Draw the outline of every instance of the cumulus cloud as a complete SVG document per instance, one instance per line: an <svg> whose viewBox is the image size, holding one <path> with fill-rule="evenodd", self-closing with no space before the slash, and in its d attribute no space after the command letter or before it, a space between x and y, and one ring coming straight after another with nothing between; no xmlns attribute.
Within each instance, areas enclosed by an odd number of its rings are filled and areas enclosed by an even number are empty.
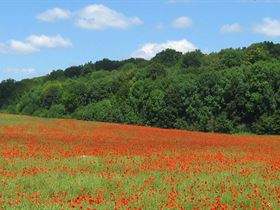
<svg viewBox="0 0 280 210"><path fill-rule="evenodd" d="M38 15L37 16L36 18L41 21L48 22L52 22L58 20L69 19L71 15L71 13L70 11L58 8L52 8L54 9L50 9L43 12Z"/></svg>
<svg viewBox="0 0 280 210"><path fill-rule="evenodd" d="M188 17L184 16L180 16L182 17L179 17L173 21L172 26L175 28L183 28L190 27L192 24L192 20Z"/></svg>
<svg viewBox="0 0 280 210"><path fill-rule="evenodd" d="M33 44L22 42L23 41L11 40L10 43L9 47L12 52L25 53L31 53L39 51L39 49L32 45Z"/></svg>
<svg viewBox="0 0 280 210"><path fill-rule="evenodd" d="M53 36L39 35L31 35L28 37L23 41L16 40L12 40L6 43L0 43L0 53L3 54L28 54L38 52L42 49L45 48L67 48L72 47L72 44L70 40L64 38L60 35Z"/></svg>
<svg viewBox="0 0 280 210"><path fill-rule="evenodd" d="M269 36L280 36L280 20L269 18L271 17L268 17L264 18L261 24L256 25L253 29L254 32L257 33Z"/></svg>
<svg viewBox="0 0 280 210"><path fill-rule="evenodd" d="M51 9L39 14L36 18L41 21L48 22L52 22L58 20L65 19L69 19L73 20L75 25L80 28L84 29L97 30L103 30L109 28L115 28L124 29L134 25L139 25L143 23L140 18L135 16L133 17L128 17L123 14L101 4L92 4L85 7L78 11L72 11L65 10L58 8Z"/></svg>
<svg viewBox="0 0 280 210"><path fill-rule="evenodd" d="M100 30L108 28L117 28L124 29L129 27L129 26L142 24L141 23L143 22L137 17L127 17L122 14L107 7L101 4L94 4L87 6L81 10L77 13L77 18L75 24L77 26L81 28L88 29L96 30Z"/></svg>
<svg viewBox="0 0 280 210"><path fill-rule="evenodd" d="M169 41L162 43L148 43L144 45L139 49L132 53L132 57L137 58L151 59L153 57L158 53L166 49L173 49L184 53L186 52L193 51L196 49L198 49L192 43L185 39L181 39L183 40L173 41Z"/></svg>
<svg viewBox="0 0 280 210"><path fill-rule="evenodd" d="M5 68L4 71L5 73L14 74L27 75L31 75L35 73L36 72L34 68Z"/></svg>
<svg viewBox="0 0 280 210"><path fill-rule="evenodd" d="M228 24L221 27L220 31L224 33L240 32L242 31L242 28L239 23L234 23L232 24Z"/></svg>
<svg viewBox="0 0 280 210"><path fill-rule="evenodd" d="M37 52L40 50L31 44L26 42L16 40L12 40L7 43L8 44L2 43L0 45L0 53L3 54L27 54Z"/></svg>
<svg viewBox="0 0 280 210"><path fill-rule="evenodd" d="M28 37L27 40L29 42L34 46L42 48L54 48L58 47L67 48L72 47L72 44L70 40L68 39L63 38L61 35L58 35L51 37L44 35L32 35Z"/></svg>

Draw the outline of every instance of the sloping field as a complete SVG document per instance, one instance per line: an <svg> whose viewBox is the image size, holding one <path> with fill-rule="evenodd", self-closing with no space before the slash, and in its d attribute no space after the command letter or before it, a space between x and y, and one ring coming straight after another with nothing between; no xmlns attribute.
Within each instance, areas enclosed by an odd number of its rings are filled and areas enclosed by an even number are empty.
<svg viewBox="0 0 280 210"><path fill-rule="evenodd" d="M0 208L5 209L68 209L72 208L83 209L255 209L280 209L280 136L240 136L158 129L154 128L72 120L54 120L2 114L0 118Z"/></svg>

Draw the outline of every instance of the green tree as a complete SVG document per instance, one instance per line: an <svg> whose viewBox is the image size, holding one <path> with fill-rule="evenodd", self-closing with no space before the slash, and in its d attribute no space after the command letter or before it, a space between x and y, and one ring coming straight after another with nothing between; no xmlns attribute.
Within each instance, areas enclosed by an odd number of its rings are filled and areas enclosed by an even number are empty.
<svg viewBox="0 0 280 210"><path fill-rule="evenodd" d="M62 102L62 99L61 99L63 91L63 87L62 87L61 83L57 82L52 82L54 83L47 83L42 87L41 98L41 106L47 109L48 109L54 104L58 104Z"/></svg>
<svg viewBox="0 0 280 210"><path fill-rule="evenodd" d="M162 125L161 120L162 122L162 117L163 113L162 113L164 106L165 108L164 100L164 96L165 98L164 92L158 89L155 89L150 92L149 96L146 101L145 106L145 120L147 124L151 125L158 126Z"/></svg>
<svg viewBox="0 0 280 210"><path fill-rule="evenodd" d="M90 102L89 89L88 85L83 82L84 81L76 80L69 80L64 84L62 97L62 101L65 107L67 112L71 113L75 111L75 109L81 106L85 106L86 105Z"/></svg>
<svg viewBox="0 0 280 210"><path fill-rule="evenodd" d="M64 73L64 71L62 70L56 70L52 71L48 76L47 74L47 80L56 80L63 79L65 78Z"/></svg>
<svg viewBox="0 0 280 210"><path fill-rule="evenodd" d="M179 61L182 57L182 53L172 49L167 49L157 54L155 54L157 55L150 60L153 62L163 64L167 66L171 66L174 65L179 62Z"/></svg>
<svg viewBox="0 0 280 210"><path fill-rule="evenodd" d="M279 128L280 92L280 44L275 44L271 42L264 42L254 44L246 48L222 50L218 53L203 54L200 50L183 54L169 49L159 53L149 61L148 60L131 58L126 60L116 61L105 59L94 63L90 62L80 66L72 66L64 70L56 70L45 76L19 81L5 80L0 83L0 107L2 112L21 113L44 117L73 117L81 119L111 122L129 123L162 127L227 133L238 132L253 132L261 134L280 134Z"/></svg>
<svg viewBox="0 0 280 210"><path fill-rule="evenodd" d="M230 48L230 49L221 50L221 52L219 53L221 57L221 60L222 64L229 68L236 66L240 66L242 64L243 54L241 50L234 49Z"/></svg>
<svg viewBox="0 0 280 210"><path fill-rule="evenodd" d="M84 107L79 108L76 112L75 115L77 118L87 120L94 120L108 122L117 122L117 116L120 115L119 110L116 109L116 107L114 107L112 101L109 99L105 99L103 100L98 102L94 104L90 104Z"/></svg>
<svg viewBox="0 0 280 210"><path fill-rule="evenodd" d="M72 66L70 67L66 69L65 69L64 73L65 77L71 78L78 77L82 74L82 66Z"/></svg>
<svg viewBox="0 0 280 210"><path fill-rule="evenodd" d="M246 82L248 85L248 89L246 93L246 98L245 111L246 115L244 117L244 124L250 124L256 121L261 115L265 114L271 115L279 106L275 97L276 90L272 85L276 83L275 79L279 79L279 73L280 75L279 67L279 63L277 65L265 62L258 62L249 68L249 71L246 71L246 76L247 80Z"/></svg>
<svg viewBox="0 0 280 210"><path fill-rule="evenodd" d="M17 84L15 80L11 79L6 79L8 80L3 80L0 84L0 107L1 109L4 105L9 103L13 98L15 94L17 88Z"/></svg>
<svg viewBox="0 0 280 210"><path fill-rule="evenodd" d="M63 118L65 116L66 112L66 110L63 104L55 104L53 105L52 105L50 109L48 111L46 115L48 116L46 117L57 118Z"/></svg>
<svg viewBox="0 0 280 210"><path fill-rule="evenodd" d="M259 44L253 44L245 50L245 54L244 57L245 63L249 64L253 64L257 62L258 61L263 61L268 59L269 55L268 51L261 45Z"/></svg>
<svg viewBox="0 0 280 210"><path fill-rule="evenodd" d="M182 65L184 68L188 68L192 67L197 68L201 66L203 57L204 57L204 55L200 50L196 50L192 52L188 52L183 55L182 61Z"/></svg>
<svg viewBox="0 0 280 210"><path fill-rule="evenodd" d="M147 67L146 72L147 78L149 78L153 80L154 80L168 76L167 75L167 71L163 65L158 63L153 63Z"/></svg>
<svg viewBox="0 0 280 210"><path fill-rule="evenodd" d="M31 89L30 91L23 94L20 100L17 104L16 107L16 111L17 113L21 113L31 115L37 111L39 108L40 110L40 90L38 89Z"/></svg>

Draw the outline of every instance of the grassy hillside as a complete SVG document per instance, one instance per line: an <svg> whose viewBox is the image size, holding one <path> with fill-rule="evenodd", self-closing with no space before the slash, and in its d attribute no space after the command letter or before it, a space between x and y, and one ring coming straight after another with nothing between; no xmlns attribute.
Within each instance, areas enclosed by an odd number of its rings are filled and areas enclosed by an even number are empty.
<svg viewBox="0 0 280 210"><path fill-rule="evenodd" d="M149 61L133 58L121 61L113 61L105 59L94 63L90 62L83 65L70 67L64 70L55 70L43 77L19 81L9 80L2 81L0 85L0 108L3 112L23 114L45 117L72 118L87 120L145 125L166 128L175 128L189 130L232 133L280 134L280 44L275 44L271 42L263 42L239 49L225 49L216 53L204 54L199 50L183 54L169 49L158 54Z"/></svg>
<svg viewBox="0 0 280 210"><path fill-rule="evenodd" d="M72 120L62 120L46 119L23 116L0 114L0 207L4 209L131 209L220 209L259 209L264 208L279 209L279 176L280 136L241 136L174 130L169 130L146 127Z"/></svg>

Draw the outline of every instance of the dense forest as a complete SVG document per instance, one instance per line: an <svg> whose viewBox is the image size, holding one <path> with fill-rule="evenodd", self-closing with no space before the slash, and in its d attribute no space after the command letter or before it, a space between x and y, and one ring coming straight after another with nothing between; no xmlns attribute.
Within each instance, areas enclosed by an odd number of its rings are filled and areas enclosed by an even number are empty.
<svg viewBox="0 0 280 210"><path fill-rule="evenodd" d="M247 47L235 49L230 48L213 53L205 54L198 50L192 52L182 53L169 49L162 51L149 61L142 59L133 58L121 61L115 61L104 59L94 63L90 62L79 66L72 66L64 70L54 70L49 74L45 76L17 81L10 79L5 80L0 83L0 108L2 112L32 115L43 117L66 118L145 125L167 128L173 128L202 131L229 133L249 132L259 134L280 134L280 44L275 44L271 42L261 42Z"/></svg>

